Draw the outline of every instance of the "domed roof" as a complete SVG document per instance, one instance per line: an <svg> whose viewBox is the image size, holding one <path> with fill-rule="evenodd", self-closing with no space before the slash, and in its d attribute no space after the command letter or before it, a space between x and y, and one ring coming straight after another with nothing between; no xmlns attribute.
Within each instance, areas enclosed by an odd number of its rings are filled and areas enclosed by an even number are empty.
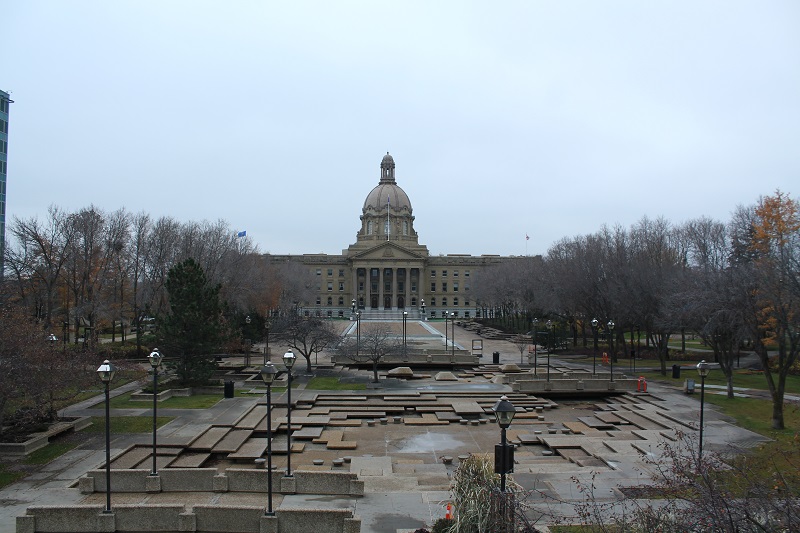
<svg viewBox="0 0 800 533"><path fill-rule="evenodd" d="M410 201L404 190L395 183L394 172L395 164L391 155L388 152L383 158L381 164L381 177L379 183L367 196L363 207L363 212L365 213L370 210L379 212L385 209L388 203L393 210L397 211L405 209L411 214L412 209Z"/></svg>

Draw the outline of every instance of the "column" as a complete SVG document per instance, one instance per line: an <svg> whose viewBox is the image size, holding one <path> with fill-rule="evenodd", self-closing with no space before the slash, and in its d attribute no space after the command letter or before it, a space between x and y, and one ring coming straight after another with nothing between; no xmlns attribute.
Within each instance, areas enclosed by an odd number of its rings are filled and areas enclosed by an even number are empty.
<svg viewBox="0 0 800 533"><path fill-rule="evenodd" d="M398 293L397 286L397 274L398 270L396 267L392 269L392 284L391 305L392 309L397 309L397 297Z"/></svg>
<svg viewBox="0 0 800 533"><path fill-rule="evenodd" d="M382 265L379 269L378 284L379 285L378 290L378 308L379 310L383 309L384 305L384 269Z"/></svg>
<svg viewBox="0 0 800 533"><path fill-rule="evenodd" d="M411 280L412 268L408 266L405 270L405 278L404 282L405 292L405 300L406 310L409 310L411 306Z"/></svg>
<svg viewBox="0 0 800 533"><path fill-rule="evenodd" d="M353 264L352 270L352 274L351 291L352 295L351 297L351 301L346 303L351 304L353 298L356 300L356 306L358 306L358 267Z"/></svg>

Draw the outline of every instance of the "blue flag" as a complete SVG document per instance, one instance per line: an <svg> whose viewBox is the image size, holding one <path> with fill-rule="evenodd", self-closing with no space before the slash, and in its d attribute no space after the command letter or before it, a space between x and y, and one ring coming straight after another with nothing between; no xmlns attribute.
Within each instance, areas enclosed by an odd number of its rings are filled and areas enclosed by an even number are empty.
<svg viewBox="0 0 800 533"><path fill-rule="evenodd" d="M245 231L241 231L237 233L237 238L245 237L246 235L246 229Z"/></svg>

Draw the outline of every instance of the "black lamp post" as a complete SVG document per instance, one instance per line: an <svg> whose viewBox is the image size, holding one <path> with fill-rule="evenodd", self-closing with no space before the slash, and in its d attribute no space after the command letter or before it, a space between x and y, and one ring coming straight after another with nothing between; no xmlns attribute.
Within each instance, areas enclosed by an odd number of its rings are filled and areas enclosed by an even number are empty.
<svg viewBox="0 0 800 533"><path fill-rule="evenodd" d="M269 310L267 316L265 320L265 347L263 361L263 363L265 366L270 358L269 349L269 345L270 321Z"/></svg>
<svg viewBox="0 0 800 533"><path fill-rule="evenodd" d="M534 358L534 370L538 375L538 343L537 334L538 334L537 330L539 319L534 317L532 321L533 331L533 336Z"/></svg>
<svg viewBox="0 0 800 533"><path fill-rule="evenodd" d="M548 342L547 358L546 381L549 382L550 378L550 356L551 350L554 344L554 325L551 320L548 320L546 325L550 334L550 342Z"/></svg>
<svg viewBox="0 0 800 533"><path fill-rule="evenodd" d="M273 506L272 467L272 447L271 406L271 387L277 374L277 369L270 361L262 367L260 374L262 379L267 387L267 466L268 500L268 507L266 512L266 516L274 516Z"/></svg>
<svg viewBox="0 0 800 533"><path fill-rule="evenodd" d="M404 311L402 317L402 326L403 348L403 355L405 356L407 353L407 318L408 314L407 311Z"/></svg>
<svg viewBox="0 0 800 533"><path fill-rule="evenodd" d="M356 311L356 332L357 336L356 349L356 360L357 362L359 357L360 335L360 319L361 313L360 311Z"/></svg>
<svg viewBox="0 0 800 533"><path fill-rule="evenodd" d="M248 366L250 365L250 350L248 346L245 346L246 351L245 358L245 365ZM246 329L249 331L249 326L253 320L251 318L248 314L245 318ZM243 338L244 336L244 330L243 332Z"/></svg>
<svg viewBox="0 0 800 533"><path fill-rule="evenodd" d="M611 376L610 381L614 382L614 375L613 371L614 357L613 332L615 324L612 320L609 320L607 324L608 329L609 333L609 341L611 350L610 357L609 362L610 360L610 366Z"/></svg>
<svg viewBox="0 0 800 533"><path fill-rule="evenodd" d="M158 476L157 467L157 397L158 393L157 386L158 368L162 362L163 356L158 350L158 348L154 348L148 357L148 360L151 366L153 374L153 425L152 448L152 468L150 476Z"/></svg>
<svg viewBox="0 0 800 533"><path fill-rule="evenodd" d="M356 318L355 317L356 303L356 301L354 297L351 301L351 320Z"/></svg>
<svg viewBox="0 0 800 533"><path fill-rule="evenodd" d="M54 349L56 344L58 340L56 336L52 333L50 333L47 338L50 344L52 350L53 349Z"/></svg>
<svg viewBox="0 0 800 533"><path fill-rule="evenodd" d="M69 323L68 321L64 321L62 325L62 329L63 333L62 335L63 339L63 351L66 352L66 348L68 341L69 334L68 333L69 327Z"/></svg>
<svg viewBox="0 0 800 533"><path fill-rule="evenodd" d="M286 477L292 477L291 466L291 417L292 407L291 398L292 370L296 360L295 354L290 350L283 355L283 360L288 372L287 401L287 464Z"/></svg>
<svg viewBox="0 0 800 533"><path fill-rule="evenodd" d="M709 373L710 367L708 363L703 359L701 362L697 364L697 371L701 378L701 398L700 419L699 446L698 461L702 460L703 436L704 408L704 385L705 379Z"/></svg>
<svg viewBox="0 0 800 533"><path fill-rule="evenodd" d="M594 338L593 364L593 375L596 375L596 357L598 349L598 336L599 322L595 317L591 322Z"/></svg>
<svg viewBox="0 0 800 533"><path fill-rule="evenodd" d="M114 376L116 369L114 365L107 360L97 368L97 373L101 381L105 387L105 421L106 453L106 507L103 513L111 513L111 486L110 463L110 401L109 386Z"/></svg>
<svg viewBox="0 0 800 533"><path fill-rule="evenodd" d="M455 336L455 319L456 315L455 312L451 312L451 360L454 361Z"/></svg>
<svg viewBox="0 0 800 533"><path fill-rule="evenodd" d="M448 314L446 310L445 311L444 309L443 314L445 329L445 355L447 350L448 344Z"/></svg>
<svg viewBox="0 0 800 533"><path fill-rule="evenodd" d="M641 354L640 335L640 326L638 325L636 326L637 338L637 346L636 353L633 358L633 371L635 374L636 368L636 354L640 354Z"/></svg>
<svg viewBox="0 0 800 533"><path fill-rule="evenodd" d="M420 300L420 301L422 316L422 320L425 321L425 303L424 298Z"/></svg>
<svg viewBox="0 0 800 533"><path fill-rule="evenodd" d="M497 422L501 429L501 442L495 451L495 471L501 475L501 492L505 494L506 488L506 474L513 471L513 453L509 451L509 447L506 438L506 431L513 419L516 412L515 408L505 395L492 407Z"/></svg>

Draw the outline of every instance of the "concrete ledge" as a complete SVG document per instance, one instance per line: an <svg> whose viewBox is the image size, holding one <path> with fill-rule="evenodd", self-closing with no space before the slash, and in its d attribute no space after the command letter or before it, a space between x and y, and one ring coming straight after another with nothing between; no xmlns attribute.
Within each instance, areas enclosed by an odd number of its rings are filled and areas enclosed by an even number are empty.
<svg viewBox="0 0 800 533"><path fill-rule="evenodd" d="M188 511L180 504L159 505L120 505L113 507L112 512L107 514L103 512L104 507L99 505L49 506L32 506L27 509L26 515L17 517L16 528L17 533L66 533L135 532L139 533L162 532L247 533L330 533L360 533L361 520L348 509L281 509L272 517L264 516L264 507L215 505L197 505Z"/></svg>
<svg viewBox="0 0 800 533"><path fill-rule="evenodd" d="M193 507L193 511L196 516L196 531L200 531L212 533L221 532L233 533L248 532L259 532L261 519L264 514L264 507L239 507L220 505L200 505ZM318 531L315 527L310 529Z"/></svg>
<svg viewBox="0 0 800 533"><path fill-rule="evenodd" d="M180 531L180 516L185 510L183 504L152 504L147 506L135 505L117 505L112 507L115 517L115 531L129 531L133 532L146 531Z"/></svg>
<svg viewBox="0 0 800 533"><path fill-rule="evenodd" d="M150 476L150 470L111 470L111 483L113 492L121 493L188 492L200 491L215 492L259 492L263 493L267 491L267 471L263 469L229 469L219 474L216 469L188 469L161 469L158 476ZM311 494L364 496L364 483L358 479L357 474L345 471L310 471L298 470L293 473L293 477L287 479L282 471L273 471L271 475L276 492L288 494ZM79 480L78 486L81 493L106 492L105 470L92 470Z"/></svg>
<svg viewBox="0 0 800 533"><path fill-rule="evenodd" d="M0 454L15 455L27 455L35 451L44 447L49 443L50 439L63 433L77 431L83 429L91 424L91 418L87 416L78 418L74 420L66 422L58 422L52 425L45 431L39 433L31 434L29 439L20 443L0 443Z"/></svg>

